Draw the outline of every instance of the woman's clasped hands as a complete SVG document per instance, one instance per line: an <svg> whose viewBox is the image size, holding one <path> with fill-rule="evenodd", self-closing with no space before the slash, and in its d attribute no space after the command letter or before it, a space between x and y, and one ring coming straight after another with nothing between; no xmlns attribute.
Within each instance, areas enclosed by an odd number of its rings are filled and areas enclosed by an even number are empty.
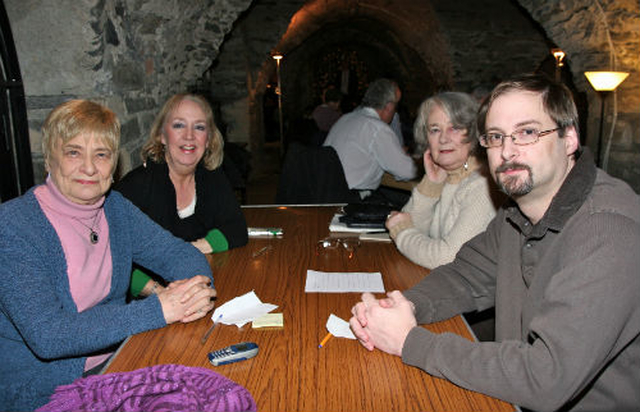
<svg viewBox="0 0 640 412"><path fill-rule="evenodd" d="M352 317L349 322L352 330L359 341L365 348L371 351L376 348L393 355L401 356L405 340L411 329L418 325L414 313L414 305L398 290L387 293L387 298L377 299L370 293L364 293L361 301L352 308Z"/></svg>
<svg viewBox="0 0 640 412"><path fill-rule="evenodd" d="M191 278L175 281L171 283L157 295L162 307L164 317L167 324L178 322L187 323L201 318L214 308L214 299L217 294L215 289L211 286L210 279L206 276L198 275Z"/></svg>
<svg viewBox="0 0 640 412"><path fill-rule="evenodd" d="M386 220L385 225L388 230L390 230L395 226L403 224L408 225L412 225L412 219L410 213L395 211L391 211Z"/></svg>

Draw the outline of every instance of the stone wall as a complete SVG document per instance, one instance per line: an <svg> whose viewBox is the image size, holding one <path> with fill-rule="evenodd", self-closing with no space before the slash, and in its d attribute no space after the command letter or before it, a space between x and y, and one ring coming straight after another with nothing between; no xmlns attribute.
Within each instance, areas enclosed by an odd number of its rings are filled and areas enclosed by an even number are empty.
<svg viewBox="0 0 640 412"><path fill-rule="evenodd" d="M44 174L40 145L40 126L47 113L60 102L72 98L86 98L104 103L117 113L122 123L121 171L125 171L139 163L138 154L157 110L169 95L191 88L218 55L218 49L240 13L248 7L250 0L171 1L163 0L5 0L24 81L36 180L41 182Z"/></svg>
<svg viewBox="0 0 640 412"><path fill-rule="evenodd" d="M519 0L520 4L528 10L560 48L567 52L567 58L576 86L588 95L589 107L587 127L587 144L595 153L600 129L600 99L590 86L583 73L592 70L613 70L631 72L630 76L622 83L616 92L606 97L603 140L602 167L611 174L627 181L640 194L640 4L635 0L611 0L585 1L565 0L550 2L542 2L534 0Z"/></svg>
<svg viewBox="0 0 640 412"><path fill-rule="evenodd" d="M535 21L514 2L501 0L458 0L454 2L436 2L435 9L441 24L441 29L446 37L450 52L455 82L455 88L461 91L481 93L490 89L499 81L516 73L534 72L550 54L550 42Z"/></svg>
<svg viewBox="0 0 640 412"><path fill-rule="evenodd" d="M4 0L9 15L26 90L32 150L38 182L43 176L39 129L46 114L59 102L73 97L93 99L105 103L119 115L123 124L122 171L139 163L138 154L157 109L170 94L188 89L203 91L218 105L229 141L248 143L251 151L259 151L263 143L262 98L276 68L269 54L276 49L285 53L282 74L287 113L294 113L317 99L317 93L309 83L308 74L328 45L359 44L364 58L377 74L391 72L404 86L405 103L412 105L437 90L452 88L468 92L488 90L495 82L516 72L538 70L548 61L550 47L561 47L567 54L566 74L578 93L585 96L588 118L585 130L587 144L594 149L598 140L600 100L584 79L584 70L603 69L625 70L632 73L615 94L607 98L605 122L605 169L623 178L640 192L640 6L636 0L554 0L462 0L454 2L435 0L307 0Z"/></svg>

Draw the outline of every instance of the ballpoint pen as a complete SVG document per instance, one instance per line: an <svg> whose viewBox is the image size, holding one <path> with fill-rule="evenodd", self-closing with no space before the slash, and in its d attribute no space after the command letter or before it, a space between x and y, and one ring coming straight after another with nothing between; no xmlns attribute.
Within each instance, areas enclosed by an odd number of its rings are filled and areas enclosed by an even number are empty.
<svg viewBox="0 0 640 412"><path fill-rule="evenodd" d="M253 253L252 257L255 258L260 256L268 251L272 248L270 245L268 245L260 249Z"/></svg>
<svg viewBox="0 0 640 412"><path fill-rule="evenodd" d="M204 344L209 337L212 332L217 324L219 322L223 315L221 314L220 314L213 324L207 331L204 335L201 340L201 344Z"/></svg>

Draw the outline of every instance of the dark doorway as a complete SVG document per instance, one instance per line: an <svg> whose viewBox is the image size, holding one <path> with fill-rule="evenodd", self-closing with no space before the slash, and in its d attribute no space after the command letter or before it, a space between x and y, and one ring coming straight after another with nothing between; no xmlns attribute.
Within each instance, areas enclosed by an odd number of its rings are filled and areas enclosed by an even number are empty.
<svg viewBox="0 0 640 412"><path fill-rule="evenodd" d="M16 52L7 14L2 0L0 0L0 173L0 203L20 195L27 191L34 183L29 140L24 89L22 81Z"/></svg>
<svg viewBox="0 0 640 412"><path fill-rule="evenodd" d="M265 134L265 142L280 142L280 129L278 105L277 84L275 80L268 84L263 97L264 128Z"/></svg>

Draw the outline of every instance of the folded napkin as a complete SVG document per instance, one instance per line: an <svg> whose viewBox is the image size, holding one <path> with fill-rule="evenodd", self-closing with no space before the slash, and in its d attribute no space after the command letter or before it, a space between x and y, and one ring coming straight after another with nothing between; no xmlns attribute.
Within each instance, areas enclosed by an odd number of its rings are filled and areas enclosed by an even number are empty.
<svg viewBox="0 0 640 412"><path fill-rule="evenodd" d="M333 336L351 339L357 339L351 330L349 323L341 318L331 313L326 324L327 329Z"/></svg>
<svg viewBox="0 0 640 412"><path fill-rule="evenodd" d="M268 304L262 303L255 293L252 291L233 299L216 308L211 318L215 322L231 325L234 324L240 328L245 324L259 318L277 308L279 306L272 304Z"/></svg>

